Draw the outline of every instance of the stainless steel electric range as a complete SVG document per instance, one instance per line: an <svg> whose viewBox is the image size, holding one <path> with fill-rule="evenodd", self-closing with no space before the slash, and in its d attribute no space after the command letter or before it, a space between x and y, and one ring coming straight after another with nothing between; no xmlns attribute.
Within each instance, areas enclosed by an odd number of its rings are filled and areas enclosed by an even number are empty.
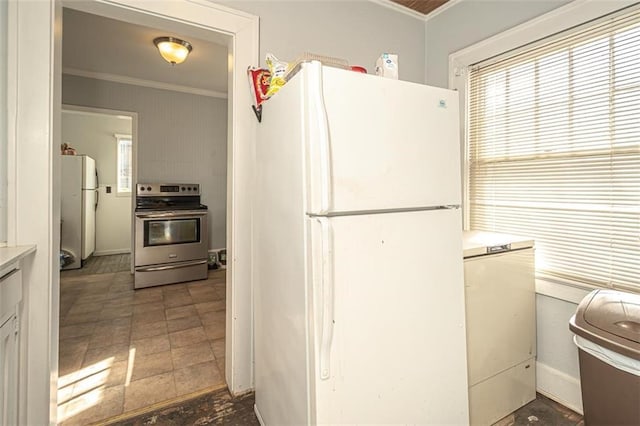
<svg viewBox="0 0 640 426"><path fill-rule="evenodd" d="M170 184L146 183L137 185L136 191L134 264L135 268L134 285L135 289L173 283L203 279L207 279L208 241L208 208L200 202L200 188L198 184Z"/></svg>

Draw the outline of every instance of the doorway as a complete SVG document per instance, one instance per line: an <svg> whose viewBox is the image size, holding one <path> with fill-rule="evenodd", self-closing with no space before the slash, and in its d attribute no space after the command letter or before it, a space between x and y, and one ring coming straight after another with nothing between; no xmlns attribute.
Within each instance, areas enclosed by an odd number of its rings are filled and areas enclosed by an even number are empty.
<svg viewBox="0 0 640 426"><path fill-rule="evenodd" d="M198 184L203 203L209 204L209 249L225 248L227 120L227 99L220 95L227 86L227 48L174 30L169 35L187 39L195 48L186 63L173 67L161 59L151 41L166 30L65 8L63 15L63 103L84 106L71 109L65 104L62 115L62 141L68 151L94 159L102 177L99 190L102 200L96 213L96 255L110 253L123 248L105 247L105 235L122 237L131 226L131 211L116 211L115 204L128 195L129 204L140 184ZM66 423L92 422L127 414L149 406L224 386L225 346L226 271L211 271L208 280L133 290L131 276L120 269L81 277L63 271L60 283L60 341L58 419ZM132 142L131 131L117 127L122 118L102 116L100 121L93 107L127 109L140 118L137 128L143 138L136 146L135 175L124 176L127 188L120 188L120 142ZM62 243L66 242L66 228L72 227L64 215L67 193L64 180L61 190L63 220ZM140 252L139 235L134 234L128 241L136 241L135 260ZM63 178L66 164L72 157L62 156ZM110 215L101 215L100 207L109 207ZM215 36L225 42L229 36Z"/></svg>
<svg viewBox="0 0 640 426"><path fill-rule="evenodd" d="M137 137L137 113L68 105L63 105L61 125L62 141L61 154L71 155L62 157L61 206L61 269L67 271L67 275L97 274L129 270L131 262L132 235L131 231L132 191L134 180L134 162ZM83 205L76 205L77 192L83 194L89 191L80 176L74 176L72 168L76 162L93 164L96 178L93 205L85 210ZM90 247L78 248L87 242L91 242ZM82 221L92 223L82 227Z"/></svg>
<svg viewBox="0 0 640 426"><path fill-rule="evenodd" d="M28 324L39 324L38 328L29 328L24 347L28 348L29 373L20 396L24 408L20 415L22 423L43 424L55 421L56 366L57 362L58 285L57 271L59 244L59 217L56 212L60 188L57 178L60 166L57 158L60 142L59 131L60 105L60 32L53 22L61 16L61 10L47 3L31 2L16 2L11 5L10 18L11 30L9 62L21 73L9 74L10 104L20 106L10 132L9 151L14 154L11 161L20 166L14 169L15 184L9 188L10 211L8 219L10 232L8 241L13 244L37 244L38 251L33 261L25 269L25 283L36 296L25 302L25 314ZM229 140L228 219L227 240L229 267L225 286L228 298L226 359L225 376L231 392L241 393L252 388L251 249L251 214L253 153L255 118L248 105L250 101L245 72L247 65L258 63L258 18L211 3L182 0L152 3L136 0L117 0L108 2L70 2L70 7L84 8L86 12L147 24L157 22L166 29L180 25L199 32L223 32L233 37L230 67ZM51 96L33 96L33 93L47 93ZM42 188L46 190L50 197L43 197Z"/></svg>

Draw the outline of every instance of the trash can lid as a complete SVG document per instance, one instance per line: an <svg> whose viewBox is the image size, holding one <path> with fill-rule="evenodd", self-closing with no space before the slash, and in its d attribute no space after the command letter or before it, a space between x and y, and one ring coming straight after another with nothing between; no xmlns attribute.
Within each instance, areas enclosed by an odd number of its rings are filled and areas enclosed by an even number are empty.
<svg viewBox="0 0 640 426"><path fill-rule="evenodd" d="M575 314L570 321L570 329L578 335L602 346L636 359L640 359L640 295L618 291L601 289L593 291L581 301Z"/></svg>

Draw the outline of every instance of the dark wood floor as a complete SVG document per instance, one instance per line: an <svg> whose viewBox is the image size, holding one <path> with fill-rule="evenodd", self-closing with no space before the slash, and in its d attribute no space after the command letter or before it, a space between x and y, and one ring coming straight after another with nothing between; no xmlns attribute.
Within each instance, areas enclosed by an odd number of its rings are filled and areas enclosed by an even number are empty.
<svg viewBox="0 0 640 426"><path fill-rule="evenodd" d="M254 400L253 392L234 399L227 390L223 389L180 403L176 404L125 420L104 423L104 425L134 426L153 425L174 426L197 425L253 426L258 426L259 424L253 410Z"/></svg>
<svg viewBox="0 0 640 426"><path fill-rule="evenodd" d="M177 426L190 425L214 425L247 426L259 425L253 410L255 396L251 393L235 399L224 389L192 399L125 420L113 421L104 425L132 426L155 425ZM536 399L495 424L494 426L527 426L531 425L548 426L585 426L582 416L547 398L542 395L538 394Z"/></svg>
<svg viewBox="0 0 640 426"><path fill-rule="evenodd" d="M584 426L584 421L581 415L546 397L538 393L536 399L498 422L493 426L527 426L531 425L546 426Z"/></svg>

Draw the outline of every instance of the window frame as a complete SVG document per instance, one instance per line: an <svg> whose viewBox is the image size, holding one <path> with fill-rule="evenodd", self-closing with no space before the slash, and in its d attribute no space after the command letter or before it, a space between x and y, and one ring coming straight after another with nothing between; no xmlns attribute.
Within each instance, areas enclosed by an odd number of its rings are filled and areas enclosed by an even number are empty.
<svg viewBox="0 0 640 426"><path fill-rule="evenodd" d="M547 42L555 37L562 37L572 28L596 20L623 9L632 10L640 7L635 1L600 2L596 0L577 0L518 26L449 55L449 88L460 92L460 122L461 164L463 188L463 223L465 231L470 228L470 222L468 145L469 135L468 117L469 105L468 69L474 64L493 59L497 61L506 56L516 54L521 50L529 49L543 40ZM577 282L556 282L551 279L536 277L536 292L578 303L592 288L600 288Z"/></svg>
<svg viewBox="0 0 640 426"><path fill-rule="evenodd" d="M115 194L119 197L130 197L132 193L134 184L133 179L134 181L134 167L133 136L130 134L114 134L116 141L116 189ZM120 187L120 144L124 141L128 141L130 145L130 153L131 169L131 173L129 177L130 183L131 188L127 191L122 191Z"/></svg>

